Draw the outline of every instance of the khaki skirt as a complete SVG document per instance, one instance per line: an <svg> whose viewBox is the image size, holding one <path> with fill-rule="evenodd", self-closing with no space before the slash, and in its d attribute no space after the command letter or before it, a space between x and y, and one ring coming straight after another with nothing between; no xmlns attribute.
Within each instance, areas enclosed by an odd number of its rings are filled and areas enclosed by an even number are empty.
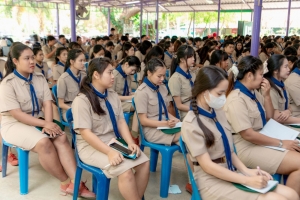
<svg viewBox="0 0 300 200"><path fill-rule="evenodd" d="M134 160L132 159L128 159L124 158L123 162L116 166L112 166L106 169L104 169L105 166L109 164L108 156L105 154L95 149L91 146L79 135L77 135L77 147L79 156L82 162L86 163L86 164L100 168L106 176L108 178L112 178L116 177L120 175L126 171L135 167L150 160L148 158L142 151L140 156Z"/></svg>
<svg viewBox="0 0 300 200"><path fill-rule="evenodd" d="M194 171L195 169L194 176L195 180L198 187L199 192L203 200L237 200L241 199L246 200L255 200L259 197L260 193L252 193L241 190L237 188L230 182L225 181L204 172L200 166L194 166ZM224 164L219 164L226 168L227 168L227 163L222 163Z"/></svg>
<svg viewBox="0 0 300 200"><path fill-rule="evenodd" d="M171 135L172 134L166 134L156 128L149 127L145 127L143 128L144 132L144 135L146 140L152 143L160 144L171 145L173 140L175 136L175 134Z"/></svg>

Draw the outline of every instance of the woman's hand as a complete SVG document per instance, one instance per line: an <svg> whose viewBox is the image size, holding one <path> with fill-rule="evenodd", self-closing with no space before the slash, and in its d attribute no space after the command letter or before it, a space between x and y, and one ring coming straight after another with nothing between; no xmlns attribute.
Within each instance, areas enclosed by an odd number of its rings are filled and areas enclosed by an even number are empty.
<svg viewBox="0 0 300 200"><path fill-rule="evenodd" d="M168 120L167 123L170 128L173 128L176 124L177 122L176 121L178 120L172 119L170 120Z"/></svg>
<svg viewBox="0 0 300 200"><path fill-rule="evenodd" d="M283 121L283 122L287 120L291 115L291 112L288 110L284 110L286 111L278 112L280 113L278 117L278 120Z"/></svg>
<svg viewBox="0 0 300 200"><path fill-rule="evenodd" d="M116 151L112 149L107 153L109 154L107 154L110 165L113 166L119 165L124 159L123 155L117 151Z"/></svg>
<svg viewBox="0 0 300 200"><path fill-rule="evenodd" d="M244 175L252 177L261 175L267 177L268 180L273 180L273 178L269 173L262 170L261 169L259 173L258 169L248 169L247 167L247 170Z"/></svg>
<svg viewBox="0 0 300 200"><path fill-rule="evenodd" d="M136 155L138 158L140 154L141 154L139 146L133 143L129 144L128 145L128 149L132 151L132 154L136 154Z"/></svg>
<svg viewBox="0 0 300 200"><path fill-rule="evenodd" d="M47 133L51 136L49 137L56 137L56 135L62 135L64 133L61 129L57 124L52 122L45 121L44 120L45 124L43 128L42 133L46 132Z"/></svg>
<svg viewBox="0 0 300 200"><path fill-rule="evenodd" d="M261 84L261 89L263 97L269 96L270 95L270 91L271 87L269 81L267 79L263 78L263 80Z"/></svg>
<svg viewBox="0 0 300 200"><path fill-rule="evenodd" d="M267 186L268 182L269 179L265 176L253 176L249 177L244 177L246 178L246 182L245 185L249 186L254 188L261 189Z"/></svg>
<svg viewBox="0 0 300 200"><path fill-rule="evenodd" d="M296 151L300 152L300 148L299 144L300 145L298 141L296 140L282 140L283 146L282 144L282 148L284 148L292 151Z"/></svg>

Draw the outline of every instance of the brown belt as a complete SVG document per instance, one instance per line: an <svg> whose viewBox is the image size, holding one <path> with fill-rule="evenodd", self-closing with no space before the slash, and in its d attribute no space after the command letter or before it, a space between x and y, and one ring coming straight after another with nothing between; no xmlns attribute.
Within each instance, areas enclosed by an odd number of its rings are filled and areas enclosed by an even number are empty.
<svg viewBox="0 0 300 200"><path fill-rule="evenodd" d="M214 160L211 160L216 163L226 163L226 157L225 156ZM199 166L199 163L197 162L193 162L193 165L198 166Z"/></svg>

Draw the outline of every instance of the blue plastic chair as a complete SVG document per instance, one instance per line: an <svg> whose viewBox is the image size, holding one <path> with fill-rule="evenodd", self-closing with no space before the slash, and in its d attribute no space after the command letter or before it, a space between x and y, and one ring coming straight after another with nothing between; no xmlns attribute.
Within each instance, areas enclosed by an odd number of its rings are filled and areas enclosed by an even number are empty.
<svg viewBox="0 0 300 200"><path fill-rule="evenodd" d="M16 148L18 153L19 165L19 173L20 189L20 193L21 195L25 195L28 194L28 181L29 161L29 151L23 150L20 148L8 143L3 140L2 141L2 176L3 178L6 177L7 165L8 148L10 147L12 148Z"/></svg>
<svg viewBox="0 0 300 200"><path fill-rule="evenodd" d="M83 169L88 171L92 173L93 177L93 191L96 195L96 200L108 200L110 183L110 179L107 178L101 169L88 165L84 163L80 160L76 146L76 134L73 128L72 124L73 120L72 109L69 109L66 114L68 123L69 123L70 131L72 135L72 140L74 141L75 151L75 156L77 165L75 178L74 189L73 200L77 200L79 190L79 186Z"/></svg>
<svg viewBox="0 0 300 200"><path fill-rule="evenodd" d="M159 152L162 156L161 169L161 173L160 192L160 197L162 198L166 198L168 197L168 193L170 181L170 177L172 169L172 158L175 151L180 151L180 147L178 145L174 145L168 146L160 144L156 144L148 142L144 137L143 129L139 119L134 101L134 97L132 100L132 104L135 109L135 111L137 115L140 133L141 141L140 148L143 152L145 146L150 148L150 171L155 173L158 159Z"/></svg>
<svg viewBox="0 0 300 200"><path fill-rule="evenodd" d="M193 191L192 195L191 200L202 200L198 191L198 188L193 176L193 173L189 165L186 154L188 153L184 142L183 141L181 136L179 141L180 143L180 147L182 152L187 166L188 172L188 173L192 187L192 191Z"/></svg>
<svg viewBox="0 0 300 200"><path fill-rule="evenodd" d="M133 112L124 112L124 117L127 124L128 125L129 125L130 119L130 117L135 113Z"/></svg>
<svg viewBox="0 0 300 200"><path fill-rule="evenodd" d="M58 104L57 91L57 85L54 85L52 88L52 93L55 99L57 106L60 119L60 122L65 126L69 126L69 123L68 123L64 121L62 116L62 112L58 105L60 104Z"/></svg>

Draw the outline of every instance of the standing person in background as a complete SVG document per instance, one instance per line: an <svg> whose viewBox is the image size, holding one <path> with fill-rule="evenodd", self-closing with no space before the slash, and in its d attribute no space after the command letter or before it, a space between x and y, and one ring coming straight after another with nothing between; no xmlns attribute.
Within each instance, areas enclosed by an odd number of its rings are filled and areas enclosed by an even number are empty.
<svg viewBox="0 0 300 200"><path fill-rule="evenodd" d="M56 41L55 37L51 36L48 36L47 39L47 44L42 47L42 50L45 58L44 59L45 63L46 61L48 65L51 69L55 64L55 57L56 47L54 46L56 42Z"/></svg>

